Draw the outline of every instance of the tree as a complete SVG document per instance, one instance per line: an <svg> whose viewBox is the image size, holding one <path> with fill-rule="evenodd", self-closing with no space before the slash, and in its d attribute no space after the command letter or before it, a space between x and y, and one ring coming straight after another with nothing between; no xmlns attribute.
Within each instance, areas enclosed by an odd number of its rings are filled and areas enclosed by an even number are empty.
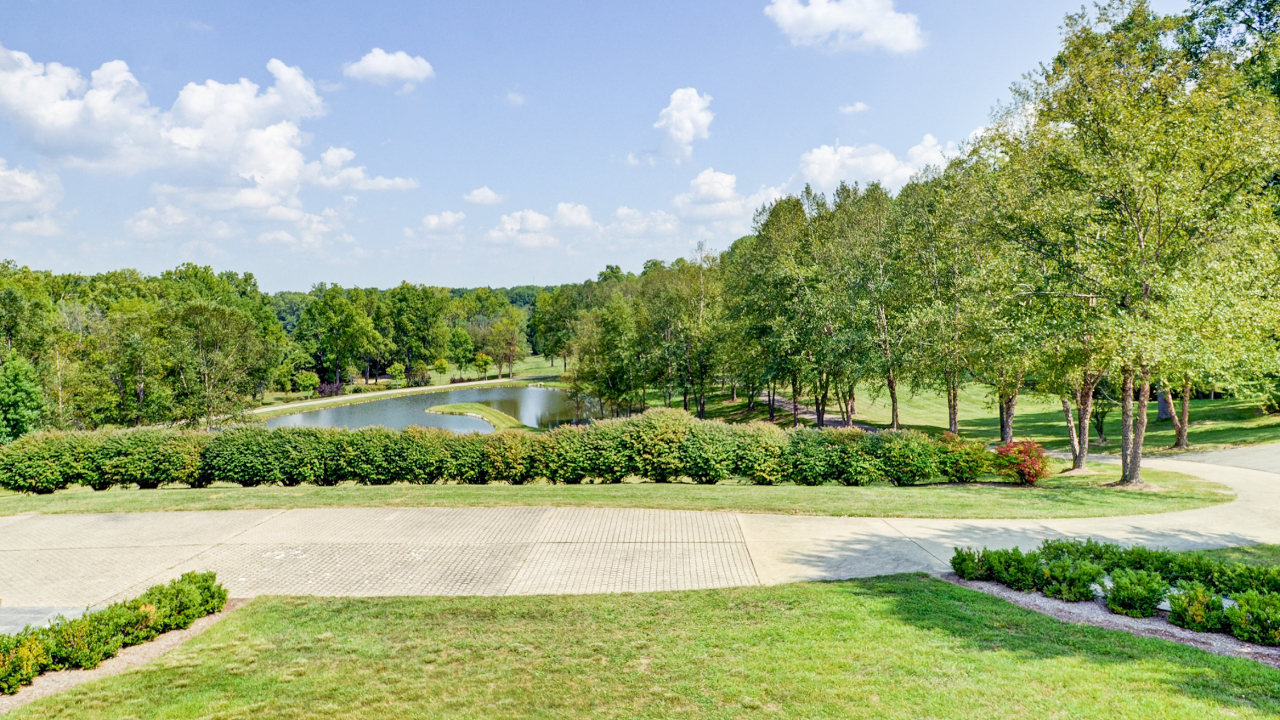
<svg viewBox="0 0 1280 720"><path fill-rule="evenodd" d="M386 370L387 374L394 380L399 381L403 381L406 374L406 370L404 365L398 362L396 362L387 367Z"/></svg>
<svg viewBox="0 0 1280 720"><path fill-rule="evenodd" d="M207 431L224 421L238 419L244 409L244 398L252 386L247 369L257 350L258 337L251 319L238 309L196 299L166 313L165 322L174 357L178 381L176 397L177 419L197 423L202 420Z"/></svg>
<svg viewBox="0 0 1280 720"><path fill-rule="evenodd" d="M482 374L487 381L488 378L487 373L493 362L493 358L484 353L477 353L474 358L473 363L477 370L478 374Z"/></svg>
<svg viewBox="0 0 1280 720"><path fill-rule="evenodd" d="M465 374L465 369L472 361L474 357L474 346L471 337L465 329L458 327L453 329L450 336L447 350L448 358L458 369L460 375Z"/></svg>
<svg viewBox="0 0 1280 720"><path fill-rule="evenodd" d="M294 337L313 357L318 368L332 371L333 383L340 383L343 369L357 360L371 347L383 341L369 317L350 302L339 287L318 287L319 297L304 308Z"/></svg>
<svg viewBox="0 0 1280 720"><path fill-rule="evenodd" d="M302 370L296 373L293 378L293 384L296 390L304 394L309 394L315 391L320 385L320 379L318 375L312 371Z"/></svg>
<svg viewBox="0 0 1280 720"><path fill-rule="evenodd" d="M33 365L23 357L11 354L0 367L0 444L6 444L39 427L44 409L44 400L39 378Z"/></svg>

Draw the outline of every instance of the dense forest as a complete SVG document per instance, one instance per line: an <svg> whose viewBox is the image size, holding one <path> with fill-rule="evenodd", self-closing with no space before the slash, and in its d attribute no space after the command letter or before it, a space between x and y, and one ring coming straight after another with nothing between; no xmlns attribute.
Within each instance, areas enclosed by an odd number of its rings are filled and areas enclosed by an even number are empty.
<svg viewBox="0 0 1280 720"><path fill-rule="evenodd" d="M951 431L956 431L958 389L973 382L990 387L1005 442L1012 439L1018 397L1028 389L1060 397L1078 468L1088 452L1093 405L1101 393L1119 403L1126 479L1138 480L1148 401L1158 393L1179 406L1172 416L1179 444L1186 445L1189 398L1206 389L1256 395L1275 406L1280 357L1280 62L1274 17L1248 2L1202 2L1186 17L1160 16L1140 2L1115 2L1068 18L1060 54L1014 88L1014 100L946 166L921 172L900 190L843 184L829 197L808 188L758 209L752 233L718 253L700 245L690 258L648 262L638 274L610 265L592 281L555 287L452 289L405 284L386 290L317 285L308 292L262 293L251 276L186 265L152 278L129 270L80 277L0 265L0 330L4 335L0 414L8 438L36 427L85 428L171 423L211 425L234 418L267 390L340 392L344 382L392 377L411 384L492 366L509 371L531 351L562 362L571 391L611 414L638 412L658 398L702 416L712 386L725 386L751 403L778 395L812 398L820 425L831 411L851 418L861 391L887 397L897 426L900 393L928 390L949 398Z"/></svg>

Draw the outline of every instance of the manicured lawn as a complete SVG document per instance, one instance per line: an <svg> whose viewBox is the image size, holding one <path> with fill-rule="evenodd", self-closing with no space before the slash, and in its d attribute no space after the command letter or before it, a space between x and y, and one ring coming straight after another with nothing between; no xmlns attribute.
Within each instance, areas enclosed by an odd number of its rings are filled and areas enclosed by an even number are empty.
<svg viewBox="0 0 1280 720"><path fill-rule="evenodd" d="M455 415L465 415L478 417L489 423L497 430L517 429L538 432L540 429L527 427L517 419L488 406L478 403L458 403L454 404L438 405L428 408L427 412Z"/></svg>
<svg viewBox="0 0 1280 720"><path fill-rule="evenodd" d="M1099 463L1097 475L1067 477L1054 474L1035 488L1010 484L940 485L901 488L884 485L861 487L825 487L627 483L611 485L415 485L359 486L355 485L242 488L234 485L217 485L204 489L169 487L153 490L112 490L97 492L78 487L48 495L0 494L0 516L25 512L74 513L296 508L301 507L552 506L629 507L839 516L950 518L1016 518L1089 517L1169 512L1217 504L1235 498L1227 487L1175 473L1143 471L1147 484L1161 489L1137 491L1104 486L1119 479L1117 467Z"/></svg>
<svg viewBox="0 0 1280 720"><path fill-rule="evenodd" d="M1280 671L1253 661L1217 656L1173 643L1064 623L926 576L904 575L857 581L638 595L357 599L260 597L180 649L134 672L84 685L14 712L16 718L505 718L1141 718L1145 719L1268 718L1280 713Z"/></svg>
<svg viewBox="0 0 1280 720"><path fill-rule="evenodd" d="M1200 554L1215 557L1219 559L1251 565L1264 566L1280 566L1280 545L1260 544L1256 545L1231 547L1210 550L1194 551Z"/></svg>

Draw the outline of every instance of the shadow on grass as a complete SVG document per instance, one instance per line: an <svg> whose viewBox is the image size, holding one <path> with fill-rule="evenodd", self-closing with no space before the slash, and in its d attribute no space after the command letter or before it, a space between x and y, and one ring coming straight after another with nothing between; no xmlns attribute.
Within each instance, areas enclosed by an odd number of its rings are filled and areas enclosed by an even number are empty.
<svg viewBox="0 0 1280 720"><path fill-rule="evenodd" d="M851 582L844 586L849 594L869 603L889 598L889 614L916 628L950 636L974 651L1011 654L1020 660L1048 660L1071 659L1105 667L1108 674L1115 676L1126 674L1146 682L1162 682L1186 695L1234 709L1249 708L1280 717L1280 670L1250 660L1219 656L1172 642L1134 636L1124 632L1066 623L1019 607L998 598L921 575L896 575Z"/></svg>

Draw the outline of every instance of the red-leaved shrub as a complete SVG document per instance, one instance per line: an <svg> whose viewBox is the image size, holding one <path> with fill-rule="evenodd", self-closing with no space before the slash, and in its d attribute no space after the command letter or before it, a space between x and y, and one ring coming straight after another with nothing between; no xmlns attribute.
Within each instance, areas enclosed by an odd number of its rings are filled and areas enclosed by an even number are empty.
<svg viewBox="0 0 1280 720"><path fill-rule="evenodd" d="M1014 478L1023 484L1032 485L1049 475L1046 451L1040 444L1029 440L1008 443L997 448L996 468L1000 474Z"/></svg>

